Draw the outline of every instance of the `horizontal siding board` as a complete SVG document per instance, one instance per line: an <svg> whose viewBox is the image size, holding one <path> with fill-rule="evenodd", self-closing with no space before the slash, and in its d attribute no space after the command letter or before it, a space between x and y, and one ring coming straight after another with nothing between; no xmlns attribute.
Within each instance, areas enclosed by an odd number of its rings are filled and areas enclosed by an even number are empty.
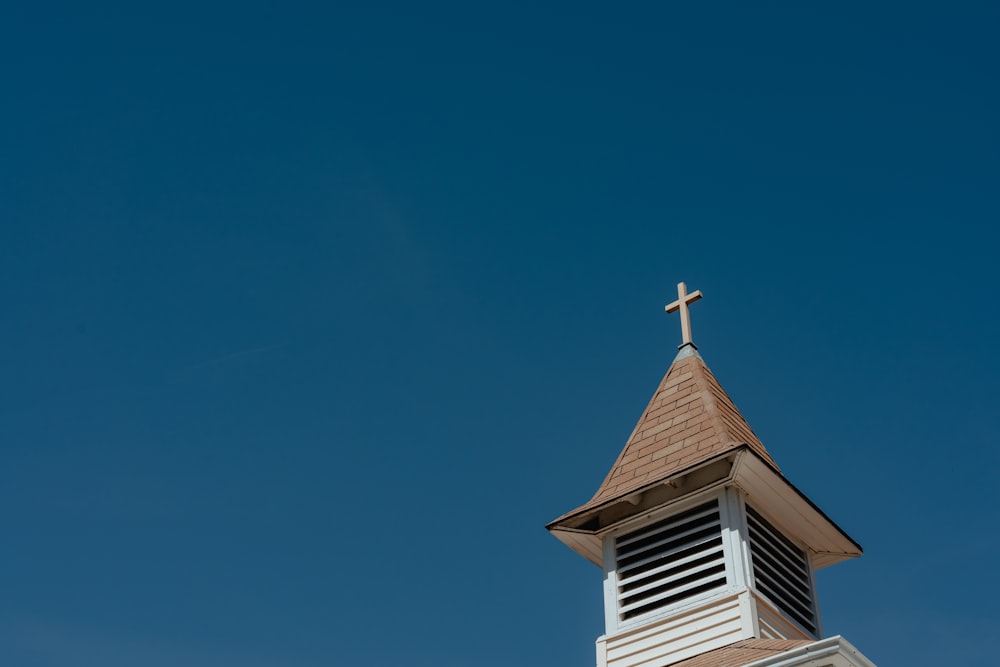
<svg viewBox="0 0 1000 667"><path fill-rule="evenodd" d="M689 637L690 644L682 647L678 644L668 644L664 648L675 649L665 652L651 651L638 654L626 663L609 663L609 667L654 667L659 667L667 663L678 661L713 649L737 641L742 638L740 621L736 619L722 625L707 629Z"/></svg>
<svg viewBox="0 0 1000 667"><path fill-rule="evenodd" d="M678 617L672 617L644 626L640 629L605 638L605 646L601 648L606 657L608 667L643 667L666 664L743 638L738 599L734 595L721 600L717 599L703 607Z"/></svg>
<svg viewBox="0 0 1000 667"><path fill-rule="evenodd" d="M783 615L758 595L754 594L754 602L763 637L765 625L768 629L768 638L781 639L810 639L814 638L787 620Z"/></svg>
<svg viewBox="0 0 1000 667"><path fill-rule="evenodd" d="M606 637L607 642L612 645L618 642L629 641L661 632L674 632L679 628L693 623L697 623L706 618L719 613L737 613L739 603L736 595L729 595L721 598L717 597L677 614L648 622L638 626L626 629Z"/></svg>

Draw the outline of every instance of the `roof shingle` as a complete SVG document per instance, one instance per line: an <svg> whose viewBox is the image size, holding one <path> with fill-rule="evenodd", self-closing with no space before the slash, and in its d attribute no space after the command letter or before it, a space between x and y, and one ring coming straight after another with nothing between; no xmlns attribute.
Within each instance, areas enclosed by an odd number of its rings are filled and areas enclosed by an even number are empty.
<svg viewBox="0 0 1000 667"><path fill-rule="evenodd" d="M623 497L648 484L665 479L694 464L745 444L751 448L778 472L779 468L692 345L684 346L668 370L615 463L591 500L572 514Z"/></svg>
<svg viewBox="0 0 1000 667"><path fill-rule="evenodd" d="M785 652L813 642L809 640L764 639L754 638L745 640L692 657L673 664L669 667L741 667L761 659Z"/></svg>

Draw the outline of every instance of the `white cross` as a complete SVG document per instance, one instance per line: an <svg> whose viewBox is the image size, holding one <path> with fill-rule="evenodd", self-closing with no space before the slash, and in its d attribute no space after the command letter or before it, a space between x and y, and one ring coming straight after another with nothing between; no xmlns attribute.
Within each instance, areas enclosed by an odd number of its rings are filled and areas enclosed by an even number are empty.
<svg viewBox="0 0 1000 667"><path fill-rule="evenodd" d="M681 345L692 344L691 326L688 305L702 298L702 294L699 289L690 294L687 293L687 289L684 282L680 282L677 287L678 291L678 299L665 307L666 313L671 313L675 311L680 310L683 343Z"/></svg>

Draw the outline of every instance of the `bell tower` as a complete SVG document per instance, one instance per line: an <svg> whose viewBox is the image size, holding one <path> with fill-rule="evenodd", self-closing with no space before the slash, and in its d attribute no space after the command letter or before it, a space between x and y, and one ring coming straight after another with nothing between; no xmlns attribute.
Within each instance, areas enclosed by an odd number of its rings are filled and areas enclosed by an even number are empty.
<svg viewBox="0 0 1000 667"><path fill-rule="evenodd" d="M840 636L824 640L813 572L861 554L861 547L784 477L779 468L705 363L692 340L689 306L703 296L678 284L678 299L666 307L666 312L681 312L682 340L679 351L611 469L591 500L546 526L559 540L604 571L605 634L597 640L597 667L698 667L779 664L875 667ZM829 658L828 662L810 662L820 657Z"/></svg>

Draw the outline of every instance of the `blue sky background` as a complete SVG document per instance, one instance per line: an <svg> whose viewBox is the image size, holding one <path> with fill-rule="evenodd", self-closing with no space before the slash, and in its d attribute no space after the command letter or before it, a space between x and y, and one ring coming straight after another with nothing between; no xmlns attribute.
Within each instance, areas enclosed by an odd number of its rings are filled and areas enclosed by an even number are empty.
<svg viewBox="0 0 1000 667"><path fill-rule="evenodd" d="M842 634L880 665L988 664L1000 649L996 600L998 339L998 11L995 3L849 3L820 8L794 3L501 3L97 3L6 5L0 27L0 512L0 657L19 667L592 665L602 618L600 572L543 531L543 524L591 497L675 353L680 325L662 312L680 279L706 296L692 308L695 339L704 357L789 477L867 549L863 558L820 573L820 601L827 634Z"/></svg>

